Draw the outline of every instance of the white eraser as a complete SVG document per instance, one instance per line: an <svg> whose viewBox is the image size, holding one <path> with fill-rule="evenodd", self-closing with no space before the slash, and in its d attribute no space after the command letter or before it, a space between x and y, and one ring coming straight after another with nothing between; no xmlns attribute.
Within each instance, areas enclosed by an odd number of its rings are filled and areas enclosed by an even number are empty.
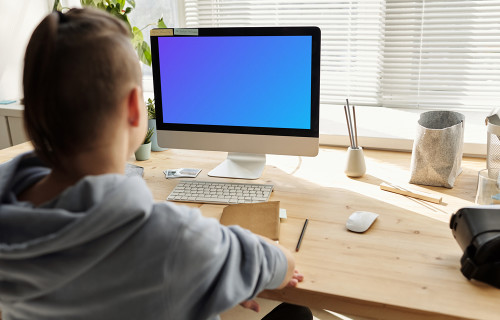
<svg viewBox="0 0 500 320"><path fill-rule="evenodd" d="M283 220L287 219L287 216L286 209L284 209L280 208L279 212L279 216L280 220L283 219Z"/></svg>

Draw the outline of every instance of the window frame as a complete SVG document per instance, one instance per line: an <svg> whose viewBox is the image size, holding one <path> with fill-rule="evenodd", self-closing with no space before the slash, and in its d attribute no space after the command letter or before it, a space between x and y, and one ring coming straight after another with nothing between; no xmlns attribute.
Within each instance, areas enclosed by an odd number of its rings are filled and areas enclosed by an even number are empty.
<svg viewBox="0 0 500 320"><path fill-rule="evenodd" d="M359 144L366 148L412 152L414 134L407 132L403 134L397 134L398 130L398 125L394 125L394 122L383 122L384 133L376 130L378 124L359 121L358 126ZM474 110L458 109L448 109L462 113L466 116L464 144L463 155L479 157L486 157L486 127L483 120L491 113L486 109ZM320 145L326 145L347 147L349 143L342 106L329 104L327 105L322 104L320 114ZM396 118L398 123L406 123L408 128L414 128L415 133L419 113L431 110L427 108L418 107L412 108L399 108L392 106L365 106L363 107L358 107L358 119L363 119L363 112L371 115L371 119L376 121L376 117L372 118L374 114L383 114L381 120ZM185 4L184 0L178 0L178 15L179 27L186 27ZM335 128L327 128L326 124L333 122L337 124ZM384 103L381 97L381 103ZM331 112L323 112L327 110Z"/></svg>

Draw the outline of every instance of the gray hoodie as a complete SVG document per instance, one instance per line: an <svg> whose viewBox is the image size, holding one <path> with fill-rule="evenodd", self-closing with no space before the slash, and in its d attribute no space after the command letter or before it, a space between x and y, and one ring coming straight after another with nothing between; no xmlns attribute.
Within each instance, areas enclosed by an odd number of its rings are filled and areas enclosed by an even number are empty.
<svg viewBox="0 0 500 320"><path fill-rule="evenodd" d="M216 220L202 217L198 210L165 202L156 203L142 178L111 174L86 177L54 199L38 207L17 200L17 195L50 172L31 152L20 156L0 166L0 306L4 320L39 319L121 319L211 319L240 302L252 298L262 290L276 288L283 281L287 266L286 258L282 252L248 231L236 226L229 227L221 226Z"/></svg>

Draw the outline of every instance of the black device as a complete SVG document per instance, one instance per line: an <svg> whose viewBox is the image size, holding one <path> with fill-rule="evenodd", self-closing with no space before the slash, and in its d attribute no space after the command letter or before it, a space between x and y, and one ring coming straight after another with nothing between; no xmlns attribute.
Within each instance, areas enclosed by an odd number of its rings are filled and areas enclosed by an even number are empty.
<svg viewBox="0 0 500 320"><path fill-rule="evenodd" d="M459 210L451 216L450 225L454 237L464 252L461 261L461 272L469 280L473 279L481 281L500 288L500 207L492 205L486 206L466 207Z"/></svg>

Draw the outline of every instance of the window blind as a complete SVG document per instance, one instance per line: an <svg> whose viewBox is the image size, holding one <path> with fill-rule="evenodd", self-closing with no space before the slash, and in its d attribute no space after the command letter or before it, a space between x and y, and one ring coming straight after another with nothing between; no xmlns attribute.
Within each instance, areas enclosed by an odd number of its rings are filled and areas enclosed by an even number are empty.
<svg viewBox="0 0 500 320"><path fill-rule="evenodd" d="M321 103L344 105L346 98L357 105L379 105L380 97L380 81L383 61L384 17L385 6L383 0L363 0L357 1L335 0L314 1L300 0L283 1L257 0L184 0L184 6L186 27L264 26L319 26L322 32L321 82Z"/></svg>
<svg viewBox="0 0 500 320"><path fill-rule="evenodd" d="M347 96L355 105L432 109L490 109L500 105L500 0L347 0L314 1L300 0L282 1L254 0L184 0L186 27L302 25L317 25L322 31L321 104L343 105Z"/></svg>
<svg viewBox="0 0 500 320"><path fill-rule="evenodd" d="M418 1L388 0L386 8L385 46L382 87L382 104L385 106L440 109L488 109L500 105L500 1L476 0L430 0Z"/></svg>

